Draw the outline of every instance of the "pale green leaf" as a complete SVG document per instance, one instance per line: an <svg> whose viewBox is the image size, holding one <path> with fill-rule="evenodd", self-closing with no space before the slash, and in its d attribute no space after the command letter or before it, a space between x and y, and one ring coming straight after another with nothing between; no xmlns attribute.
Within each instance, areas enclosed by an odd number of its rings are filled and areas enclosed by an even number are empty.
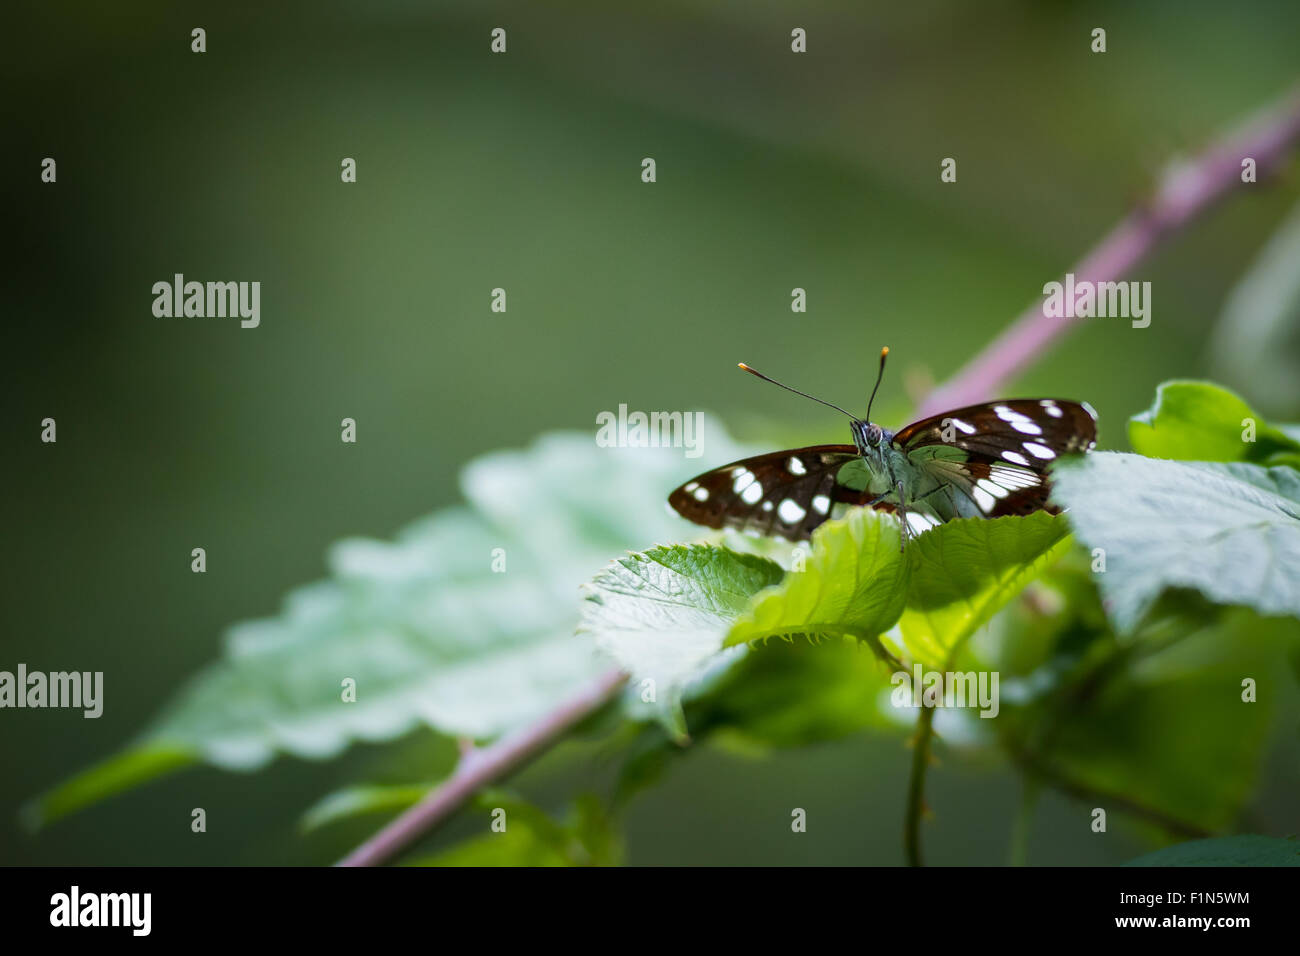
<svg viewBox="0 0 1300 956"><path fill-rule="evenodd" d="M650 692L659 705L658 714L677 738L686 735L681 712L681 695L687 684L701 676L711 662L724 648L727 632L755 593L781 580L784 571L771 560L710 545L658 547L620 559L604 570L587 587L579 631L593 635L597 646L630 673L634 693Z"/></svg>
<svg viewBox="0 0 1300 956"><path fill-rule="evenodd" d="M29 816L41 822L191 761L204 761L227 769L254 770L282 752L310 759L332 758L354 741L388 741L422 724L449 736L489 739L537 718L607 666L584 640L574 638L576 588L613 555L645 541L689 535L691 527L661 504L669 490L699 469L679 448L599 448L590 433L545 435L529 450L495 453L466 466L462 484L471 506L448 509L410 524L391 541L356 539L341 541L329 552L330 578L290 592L278 617L236 624L227 633L221 657L189 681L145 731L124 752L40 797ZM745 453L717 430L705 428L701 447L723 459ZM355 681L355 702L344 700L344 681Z"/></svg>
<svg viewBox="0 0 1300 956"><path fill-rule="evenodd" d="M1173 588L1191 588L1217 604L1250 606L1265 615L1300 615L1300 473L1288 467L1265 468L1245 463L1200 463L1157 460L1129 454L1098 452L1074 462L1062 462L1053 472L1056 498L1070 508L1068 515L1078 537L1089 548L1104 551L1105 571L1096 575L1110 616L1122 633L1131 632L1163 591Z"/></svg>

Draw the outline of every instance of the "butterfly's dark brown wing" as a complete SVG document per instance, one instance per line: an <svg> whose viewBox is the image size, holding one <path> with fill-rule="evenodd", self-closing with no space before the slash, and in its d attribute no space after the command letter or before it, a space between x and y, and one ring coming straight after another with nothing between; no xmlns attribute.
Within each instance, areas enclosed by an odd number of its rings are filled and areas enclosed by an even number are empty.
<svg viewBox="0 0 1300 956"><path fill-rule="evenodd" d="M1045 469L1058 456L1090 450L1096 441L1096 415L1087 404L1057 399L1016 399L960 408L909 425L894 436L894 444L908 455L909 460L965 497L985 516L1022 515L1038 510L1055 510L1048 502L1050 490Z"/></svg>
<svg viewBox="0 0 1300 956"><path fill-rule="evenodd" d="M834 504L863 504L870 500L868 493L845 486L836 479L841 468L860 456L853 445L820 445L766 454L737 461L705 473L675 489L668 498L669 505L688 520L715 529L725 528L800 541L808 539L814 529L832 515Z"/></svg>

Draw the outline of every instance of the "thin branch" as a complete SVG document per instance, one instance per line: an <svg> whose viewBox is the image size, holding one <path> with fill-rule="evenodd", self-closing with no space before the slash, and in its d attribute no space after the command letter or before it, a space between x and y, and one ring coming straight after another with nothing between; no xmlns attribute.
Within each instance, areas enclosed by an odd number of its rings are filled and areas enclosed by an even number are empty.
<svg viewBox="0 0 1300 956"><path fill-rule="evenodd" d="M1008 857L1009 866L1023 867L1028 864L1029 843L1032 833L1034 816L1040 791L1038 780L1030 778L1027 774L1021 780L1022 792L1018 809L1013 825Z"/></svg>
<svg viewBox="0 0 1300 956"><path fill-rule="evenodd" d="M372 866L384 863L444 821L481 788L518 770L532 758L550 746L577 724L612 700L627 679L627 674L614 668L602 674L534 723L483 748L465 750L453 774L418 803L395 819L336 865L353 867Z"/></svg>
<svg viewBox="0 0 1300 956"><path fill-rule="evenodd" d="M1067 795L1091 804L1108 804L1130 815L1158 825L1170 832L1186 838L1197 839L1212 836L1212 831L1171 816L1160 810L1149 806L1120 793L1108 792L1083 783L1072 778L1057 769L1037 760L1026 752L1008 748L1012 758L1026 773L1059 791Z"/></svg>
<svg viewBox="0 0 1300 956"><path fill-rule="evenodd" d="M1300 88L1191 161L1172 165L1157 185L1153 199L1127 216L1071 270L1078 281L1118 281L1165 239L1241 184L1242 159L1254 158L1258 177L1276 170L1300 135ZM1075 316L1047 316L1040 301L1031 306L950 380L930 393L920 406L920 417L992 399L1006 383L1039 358L1079 320Z"/></svg>
<svg viewBox="0 0 1300 956"><path fill-rule="evenodd" d="M919 867L923 865L920 844L920 824L925 811L924 794L924 782L929 763L930 747L933 736L933 723L936 707L929 706L922 702L913 747L913 756L909 784L904 832L904 845L908 866Z"/></svg>

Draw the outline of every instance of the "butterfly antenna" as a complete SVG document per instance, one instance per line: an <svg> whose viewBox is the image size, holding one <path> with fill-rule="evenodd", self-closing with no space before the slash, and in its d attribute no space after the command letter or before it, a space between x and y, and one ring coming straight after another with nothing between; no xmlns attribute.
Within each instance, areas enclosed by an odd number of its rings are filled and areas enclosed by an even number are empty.
<svg viewBox="0 0 1300 956"><path fill-rule="evenodd" d="M882 348L880 356L880 362L878 376L869 400L867 410L866 419L870 421L871 408L877 391L882 380L886 359L889 353L889 349L887 346Z"/></svg>
<svg viewBox="0 0 1300 956"><path fill-rule="evenodd" d="M761 373L744 363L738 363L738 367L765 381L829 407L836 409L852 419L856 420L855 416L839 406L815 397L779 382Z"/></svg>

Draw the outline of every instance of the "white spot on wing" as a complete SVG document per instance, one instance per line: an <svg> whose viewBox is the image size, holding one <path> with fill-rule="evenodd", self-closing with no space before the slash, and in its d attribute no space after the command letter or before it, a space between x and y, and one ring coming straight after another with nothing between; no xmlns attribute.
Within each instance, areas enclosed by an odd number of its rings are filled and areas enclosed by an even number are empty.
<svg viewBox="0 0 1300 956"><path fill-rule="evenodd" d="M907 521L910 528L915 532L919 534L938 526L940 522L932 516L917 512L910 509L907 514Z"/></svg>
<svg viewBox="0 0 1300 956"><path fill-rule="evenodd" d="M1056 457L1056 453L1049 447L1036 442L1026 442L1023 447L1037 458L1048 460Z"/></svg>
<svg viewBox="0 0 1300 956"><path fill-rule="evenodd" d="M819 494L814 496L811 503L814 510L823 515L827 515L830 511L831 503L829 497L823 494Z"/></svg>
<svg viewBox="0 0 1300 956"><path fill-rule="evenodd" d="M1063 410L1052 400L1048 399L1040 400L1040 404L1045 410L1048 415L1055 418L1061 418L1064 414Z"/></svg>
<svg viewBox="0 0 1300 956"><path fill-rule="evenodd" d="M976 488L981 489L994 498L999 498L1006 497L1010 492L1005 488L987 478L981 478L976 483Z"/></svg>
<svg viewBox="0 0 1300 956"><path fill-rule="evenodd" d="M991 511L996 505L996 500L987 491L977 486L972 488L972 495L981 509L986 512Z"/></svg>
<svg viewBox="0 0 1300 956"><path fill-rule="evenodd" d="M755 475L747 469L738 469L732 472L734 476L733 487L733 492L737 494L741 493L756 480Z"/></svg>
<svg viewBox="0 0 1300 956"><path fill-rule="evenodd" d="M807 470L802 461L797 456L791 456L787 462L787 469L791 475L801 476L807 474Z"/></svg>
<svg viewBox="0 0 1300 956"><path fill-rule="evenodd" d="M1027 419L1023 420L1016 420L1010 422L1012 428L1024 434L1035 435L1042 435L1042 428Z"/></svg>
<svg viewBox="0 0 1300 956"><path fill-rule="evenodd" d="M977 429L972 425L959 419L949 419L952 425L967 434L974 434Z"/></svg>
<svg viewBox="0 0 1300 956"><path fill-rule="evenodd" d="M781 502L777 513L782 522L789 524L795 524L803 520L807 513L805 509L796 503L794 500L787 498Z"/></svg>
<svg viewBox="0 0 1300 956"><path fill-rule="evenodd" d="M1001 453L1001 457L1012 463L1028 467L1030 462L1022 455L1014 451L1009 450L1005 450Z"/></svg>
<svg viewBox="0 0 1300 956"><path fill-rule="evenodd" d="M709 496L708 490L702 487L698 486L691 491L693 497L698 501L702 502L707 500Z"/></svg>
<svg viewBox="0 0 1300 956"><path fill-rule="evenodd" d="M763 496L763 490L761 485L757 481L749 482L740 494L741 499L746 503L752 505L758 502Z"/></svg>
<svg viewBox="0 0 1300 956"><path fill-rule="evenodd" d="M1016 411L1005 405L994 406L994 411L1002 420L1010 423L1017 421L1031 421L1030 418L1022 413Z"/></svg>

